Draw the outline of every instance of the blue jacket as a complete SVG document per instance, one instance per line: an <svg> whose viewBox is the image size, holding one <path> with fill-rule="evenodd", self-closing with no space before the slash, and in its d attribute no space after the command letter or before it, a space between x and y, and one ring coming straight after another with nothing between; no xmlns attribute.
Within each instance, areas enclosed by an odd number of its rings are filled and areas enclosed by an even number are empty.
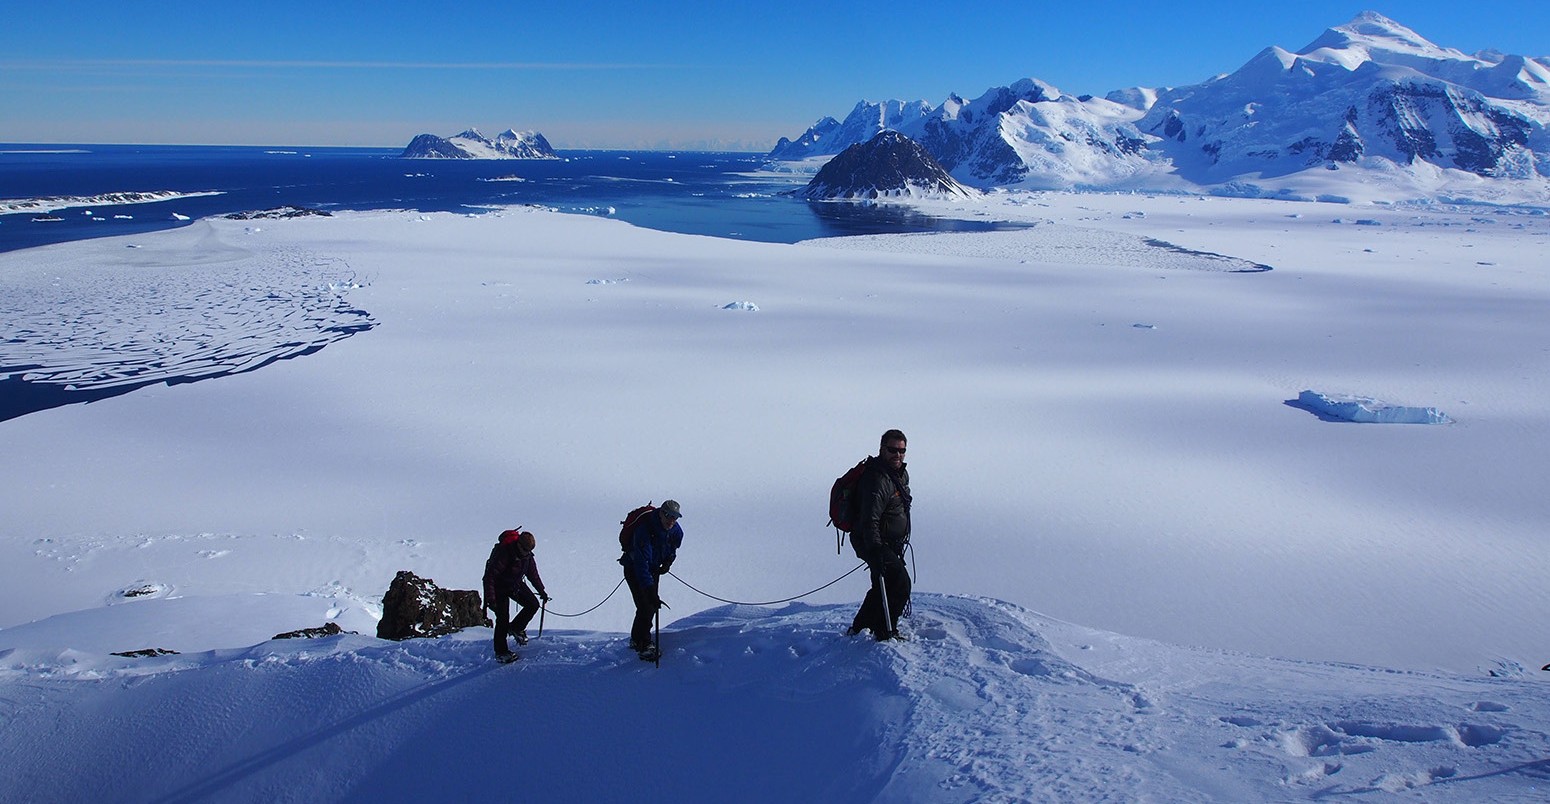
<svg viewBox="0 0 1550 804"><path fill-rule="evenodd" d="M640 518L631 537L631 547L624 560L625 571L636 584L645 587L655 587L658 567L664 572L670 567L683 540L683 532L676 520L670 528L663 528L661 514L654 511Z"/></svg>

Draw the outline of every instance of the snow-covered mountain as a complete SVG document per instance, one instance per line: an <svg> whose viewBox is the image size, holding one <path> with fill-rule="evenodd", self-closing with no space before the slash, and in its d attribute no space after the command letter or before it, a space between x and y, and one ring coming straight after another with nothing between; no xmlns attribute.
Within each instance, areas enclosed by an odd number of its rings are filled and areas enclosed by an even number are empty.
<svg viewBox="0 0 1550 804"><path fill-rule="evenodd" d="M1433 44L1406 27L1375 12L1364 12L1347 24L1330 29L1296 53L1270 46L1236 71L1194 85L1168 89L1124 88L1103 98L1070 96L1043 82L1027 78L967 101L955 95L923 115L903 115L891 127L921 143L957 179L976 187L1210 189L1236 194L1313 195L1328 187L1377 181L1406 193L1550 199L1550 60L1490 52L1469 55ZM842 124L820 123L795 142L783 141L770 156L788 160L833 153L859 141L880 108L917 109L921 102L859 105Z"/></svg>
<svg viewBox="0 0 1550 804"><path fill-rule="evenodd" d="M933 112L932 107L926 101L911 101L888 100L881 103L859 102L841 123L830 116L822 118L794 141L782 137L770 154L772 158L784 160L798 160L814 156L835 155L854 145L866 142L883 130L904 130Z"/></svg>
<svg viewBox="0 0 1550 804"><path fill-rule="evenodd" d="M828 162L797 195L810 200L845 199L870 199L894 197L968 198L978 193L958 183L921 145L896 131L883 130L864 143L852 145Z"/></svg>
<svg viewBox="0 0 1550 804"><path fill-rule="evenodd" d="M1235 72L1200 84L1162 92L1137 127L1159 138L1153 148L1167 153L1179 174L1196 183L1213 184L1248 175L1275 177L1301 171L1383 160L1396 165L1461 171L1487 178L1542 179L1550 174L1550 61L1491 53L1472 56L1433 44L1409 29L1374 12L1365 12L1349 23L1329 30L1295 54L1274 46L1266 49Z"/></svg>
<svg viewBox="0 0 1550 804"><path fill-rule="evenodd" d="M518 131L507 129L492 140L483 136L475 127L449 138L444 138L430 134L422 134L414 137L402 153L401 158L503 159L557 159L557 155L542 134L535 131Z"/></svg>

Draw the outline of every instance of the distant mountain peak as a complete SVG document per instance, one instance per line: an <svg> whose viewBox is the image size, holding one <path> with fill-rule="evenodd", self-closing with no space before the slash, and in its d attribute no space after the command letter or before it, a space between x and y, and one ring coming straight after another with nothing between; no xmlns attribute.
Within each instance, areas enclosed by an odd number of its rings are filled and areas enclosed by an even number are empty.
<svg viewBox="0 0 1550 804"><path fill-rule="evenodd" d="M1438 46L1411 29L1376 12L1364 11L1346 24L1329 29L1300 51L1298 55L1312 55L1322 50L1359 52L1365 55L1384 54L1440 59L1466 59L1471 58L1456 50Z"/></svg>

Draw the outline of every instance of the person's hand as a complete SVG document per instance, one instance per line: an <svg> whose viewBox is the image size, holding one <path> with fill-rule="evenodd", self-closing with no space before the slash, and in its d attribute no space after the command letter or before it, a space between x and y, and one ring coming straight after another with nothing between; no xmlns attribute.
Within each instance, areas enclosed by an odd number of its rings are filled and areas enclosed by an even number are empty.
<svg viewBox="0 0 1550 804"><path fill-rule="evenodd" d="M546 591L540 591L539 596L542 602L546 603L550 601L551 597Z"/></svg>

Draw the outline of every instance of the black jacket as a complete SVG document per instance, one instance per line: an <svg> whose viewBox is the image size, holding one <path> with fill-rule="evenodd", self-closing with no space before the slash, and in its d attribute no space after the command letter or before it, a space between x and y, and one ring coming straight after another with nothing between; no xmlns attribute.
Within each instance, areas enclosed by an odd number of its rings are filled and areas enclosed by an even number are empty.
<svg viewBox="0 0 1550 804"><path fill-rule="evenodd" d="M881 457L870 457L856 487L857 519L852 535L853 547L860 558L867 561L883 560L889 555L902 557L911 532L910 519L911 497L907 467L902 465L897 472L893 471Z"/></svg>
<svg viewBox="0 0 1550 804"><path fill-rule="evenodd" d="M486 565L483 581L486 602L495 600L502 596L509 596L525 585L523 580L530 581L540 595L547 594L539 574L534 554L523 549L516 541L507 543L498 543L493 547Z"/></svg>

